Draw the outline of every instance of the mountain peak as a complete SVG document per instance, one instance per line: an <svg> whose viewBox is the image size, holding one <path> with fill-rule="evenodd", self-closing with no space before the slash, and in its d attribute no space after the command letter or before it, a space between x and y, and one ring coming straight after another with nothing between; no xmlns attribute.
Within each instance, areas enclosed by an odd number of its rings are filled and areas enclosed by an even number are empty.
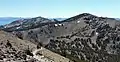
<svg viewBox="0 0 120 62"><path fill-rule="evenodd" d="M77 15L69 18L65 20L64 19L64 23L66 20L67 22L76 20L83 17L88 16L96 17L96 16L89 13L84 13Z"/></svg>
<svg viewBox="0 0 120 62"><path fill-rule="evenodd" d="M83 13L78 15L85 15L83 16L91 15L93 14L87 13Z"/></svg>

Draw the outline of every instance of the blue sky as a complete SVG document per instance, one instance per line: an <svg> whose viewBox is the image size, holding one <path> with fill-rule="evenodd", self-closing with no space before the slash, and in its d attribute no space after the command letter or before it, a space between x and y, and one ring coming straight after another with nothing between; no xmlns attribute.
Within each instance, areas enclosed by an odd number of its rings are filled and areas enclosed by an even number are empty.
<svg viewBox="0 0 120 62"><path fill-rule="evenodd" d="M34 17L39 16L51 18L57 17L57 18L61 17L65 17L65 18L69 17L82 13L87 13L85 12L93 14L100 16L111 17L120 18L120 12L119 14L120 8L120 0L0 0L0 17Z"/></svg>

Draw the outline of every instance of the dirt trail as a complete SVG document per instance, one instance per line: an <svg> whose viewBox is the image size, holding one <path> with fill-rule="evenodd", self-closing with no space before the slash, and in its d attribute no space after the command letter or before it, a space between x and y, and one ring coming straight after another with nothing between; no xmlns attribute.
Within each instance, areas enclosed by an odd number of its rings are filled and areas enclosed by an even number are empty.
<svg viewBox="0 0 120 62"><path fill-rule="evenodd" d="M34 58L38 59L39 60L43 61L41 62L68 62L72 62L72 61L66 58L59 55L48 50L44 48L40 48L42 49L37 49L33 51ZM47 60L42 60L44 61L41 60L42 59L40 58L45 59Z"/></svg>

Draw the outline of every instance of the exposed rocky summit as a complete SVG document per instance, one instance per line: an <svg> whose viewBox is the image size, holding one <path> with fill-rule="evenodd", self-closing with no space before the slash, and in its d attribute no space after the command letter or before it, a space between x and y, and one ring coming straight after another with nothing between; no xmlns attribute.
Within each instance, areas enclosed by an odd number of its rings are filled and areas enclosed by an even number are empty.
<svg viewBox="0 0 120 62"><path fill-rule="evenodd" d="M21 39L28 40L35 44L37 44L41 43L41 45L50 50L57 53L61 54L61 55L70 59L76 62L80 62L81 61L86 62L84 61L93 62L120 62L119 55L120 57L120 22L113 18L99 17L88 13L84 13L67 19L62 21L53 22L45 24L44 23L38 24L40 26L28 28L24 30L17 30L11 29L11 33L12 33L17 36ZM2 29L7 31L10 29ZM31 20L35 19L33 18L34 19L29 19ZM41 21L41 19L38 20ZM32 22L37 22L35 21L34 21Z"/></svg>

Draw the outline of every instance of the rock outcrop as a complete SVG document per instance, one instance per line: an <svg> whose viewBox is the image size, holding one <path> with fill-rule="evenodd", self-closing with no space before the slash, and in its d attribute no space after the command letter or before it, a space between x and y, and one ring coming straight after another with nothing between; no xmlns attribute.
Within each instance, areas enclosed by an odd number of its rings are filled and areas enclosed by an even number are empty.
<svg viewBox="0 0 120 62"><path fill-rule="evenodd" d="M41 48L37 48L37 46L29 41L23 40L20 39L11 34L0 30L0 62L60 62L60 61L57 61L57 58L60 60L62 60L59 58L64 58L61 62L72 62L72 61L55 53L52 52L42 47ZM50 57L50 54L54 55ZM55 57L56 55L57 57Z"/></svg>

